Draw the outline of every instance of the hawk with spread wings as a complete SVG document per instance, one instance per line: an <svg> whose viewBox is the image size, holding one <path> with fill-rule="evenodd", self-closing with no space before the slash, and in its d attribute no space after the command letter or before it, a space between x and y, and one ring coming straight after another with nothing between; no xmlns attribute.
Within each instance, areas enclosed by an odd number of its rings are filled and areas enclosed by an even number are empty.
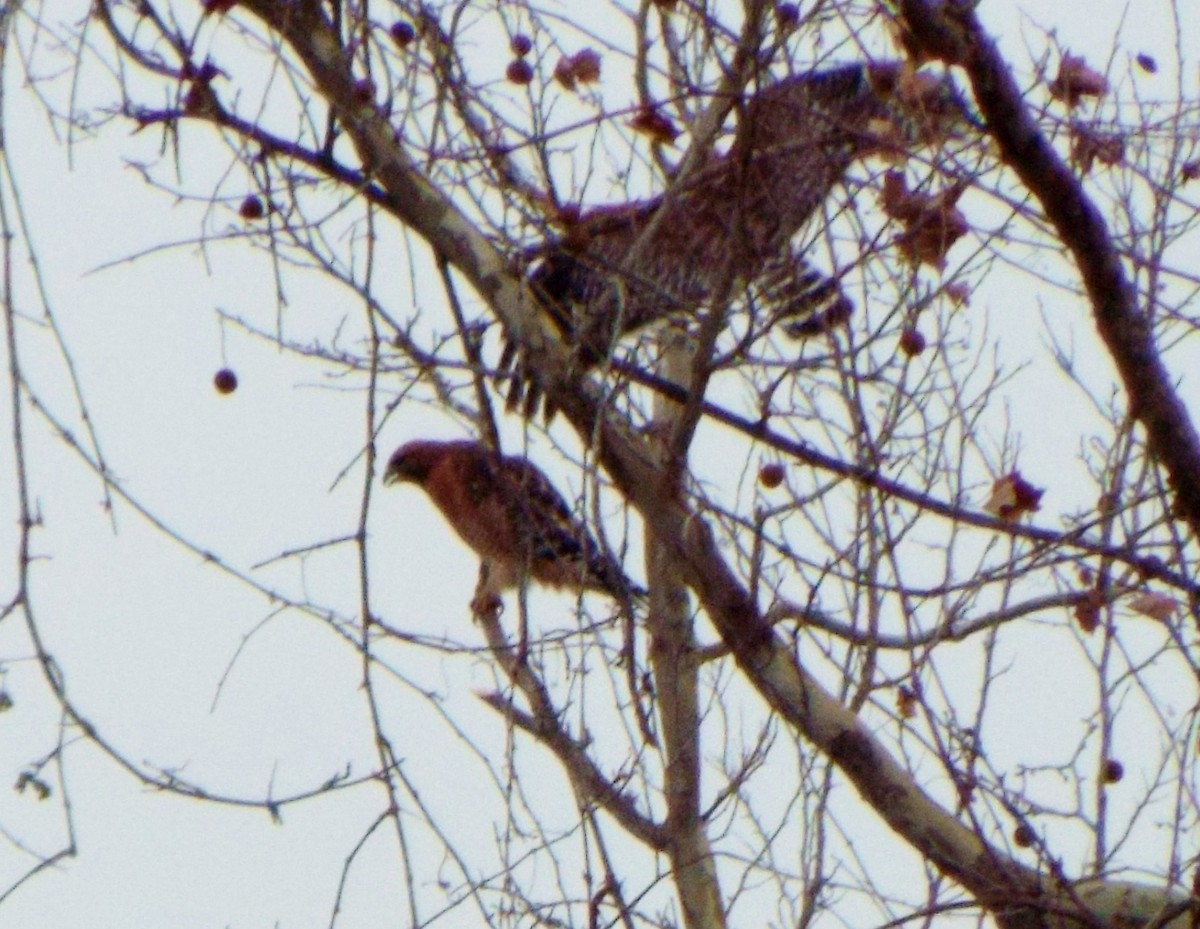
<svg viewBox="0 0 1200 929"><path fill-rule="evenodd" d="M784 79L753 94L740 110L732 147L655 199L598 207L564 223L565 234L535 250L530 281L549 315L582 364L591 365L606 357L620 337L677 312L691 313L719 298L731 299L752 284L794 335L812 335L845 321L852 308L837 283L815 272L791 242L856 160L885 151L898 152L916 146L937 144L976 122L949 77L915 73L899 63L853 65L814 71ZM499 367L505 371L513 359L510 345Z"/></svg>
<svg viewBox="0 0 1200 929"><path fill-rule="evenodd" d="M387 485L408 482L421 486L462 540L481 557L481 578L473 607L478 611L498 608L501 593L531 580L550 587L603 592L622 602L637 589L628 583L618 565L595 540L546 476L524 457L503 455L476 441L413 440L398 448L389 460L382 481Z"/></svg>

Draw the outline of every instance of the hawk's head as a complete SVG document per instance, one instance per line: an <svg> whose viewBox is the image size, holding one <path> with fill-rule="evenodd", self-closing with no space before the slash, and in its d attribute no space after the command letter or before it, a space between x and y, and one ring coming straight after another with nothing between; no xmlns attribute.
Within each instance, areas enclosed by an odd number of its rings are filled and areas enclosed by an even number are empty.
<svg viewBox="0 0 1200 929"><path fill-rule="evenodd" d="M408 482L419 484L423 484L432 468L444 452L444 443L434 442L426 440L414 440L403 445L394 452L389 460L382 479L385 485Z"/></svg>
<svg viewBox="0 0 1200 929"><path fill-rule="evenodd" d="M852 161L880 154L900 154L915 147L937 146L949 139L969 137L980 123L949 74L917 70L907 63L884 61L852 64L792 75L755 92L747 101L731 151L733 159L757 159L769 167L773 162L785 166L797 175L820 178L822 199Z"/></svg>
<svg viewBox="0 0 1200 929"><path fill-rule="evenodd" d="M909 145L937 145L948 139L965 137L973 130L982 130L982 124L949 74L915 70L909 64L889 63L874 63L866 66L865 77L872 91L884 107L883 118L891 123L891 131L903 142Z"/></svg>

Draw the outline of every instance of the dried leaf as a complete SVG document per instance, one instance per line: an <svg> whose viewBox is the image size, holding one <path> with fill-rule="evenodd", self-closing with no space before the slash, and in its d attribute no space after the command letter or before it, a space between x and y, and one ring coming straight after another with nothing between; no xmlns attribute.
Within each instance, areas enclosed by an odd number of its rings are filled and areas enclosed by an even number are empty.
<svg viewBox="0 0 1200 929"><path fill-rule="evenodd" d="M984 506L984 510L1001 519L1011 521L1019 520L1026 513L1037 511L1040 507L1040 500L1044 493L1044 489L1037 488L1024 479L1019 471L1015 471L995 481L988 501Z"/></svg>
<svg viewBox="0 0 1200 929"><path fill-rule="evenodd" d="M889 217L904 222L911 222L921 212L922 195L911 193L908 189L906 177L901 170L889 170L884 177L881 204L885 214Z"/></svg>
<svg viewBox="0 0 1200 929"><path fill-rule="evenodd" d="M672 144L681 133L670 119L664 116L656 110L647 108L640 111L628 124L636 131L650 137L655 144Z"/></svg>
<svg viewBox="0 0 1200 929"><path fill-rule="evenodd" d="M944 294L957 306L969 306L971 291L969 285L963 281L955 281L945 285L943 289Z"/></svg>
<svg viewBox="0 0 1200 929"><path fill-rule="evenodd" d="M1132 595L1128 602L1128 607L1135 612L1153 619L1168 623L1180 608L1179 602L1167 595L1151 591L1147 591Z"/></svg>
<svg viewBox="0 0 1200 929"><path fill-rule="evenodd" d="M576 90L576 84L569 58L565 57L559 60L556 65L553 74L553 78L566 89L572 91Z"/></svg>
<svg viewBox="0 0 1200 929"><path fill-rule="evenodd" d="M885 176L881 202L885 214L903 224L906 228L897 241L902 253L915 264L925 263L941 269L945 266L946 254L955 242L971 229L965 217L955 206L964 189L958 185L936 194L909 191L903 172L890 170Z"/></svg>
<svg viewBox="0 0 1200 929"><path fill-rule="evenodd" d="M583 84L597 83L601 75L601 58L593 49L583 49L571 58L572 66L576 81Z"/></svg>
<svg viewBox="0 0 1200 929"><path fill-rule="evenodd" d="M952 206L938 205L925 214L908 228L898 241L901 252L914 264L927 264L940 270L945 269L947 253L956 241L970 231L970 226L964 215Z"/></svg>
<svg viewBox="0 0 1200 929"><path fill-rule="evenodd" d="M1058 74L1048 86L1049 91L1053 98L1063 101L1068 107L1074 108L1084 96L1100 97L1108 91L1107 81L1103 75L1088 66L1082 57L1069 55L1065 55L1062 60Z"/></svg>
<svg viewBox="0 0 1200 929"><path fill-rule="evenodd" d="M1075 620L1085 633L1092 633L1100 626L1100 611L1105 604L1105 597L1100 590L1092 589L1076 603L1073 612Z"/></svg>
<svg viewBox="0 0 1200 929"><path fill-rule="evenodd" d="M599 81L601 73L601 60L599 54L589 48L580 51L573 55L561 58L555 66L553 77L567 90L576 91L579 84L589 84Z"/></svg>
<svg viewBox="0 0 1200 929"><path fill-rule="evenodd" d="M1098 162L1107 167L1123 163L1125 154L1125 141L1123 135L1097 132L1081 126L1074 126L1071 131L1072 145L1071 158L1083 174L1089 173L1094 163Z"/></svg>

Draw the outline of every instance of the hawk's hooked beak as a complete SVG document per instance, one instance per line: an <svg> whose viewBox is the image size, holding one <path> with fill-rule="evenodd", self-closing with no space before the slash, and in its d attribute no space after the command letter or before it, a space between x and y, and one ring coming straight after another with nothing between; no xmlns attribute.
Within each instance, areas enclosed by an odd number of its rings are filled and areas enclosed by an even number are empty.
<svg viewBox="0 0 1200 929"><path fill-rule="evenodd" d="M389 486L397 483L401 481L401 476L397 470L389 466L385 471L382 478L382 482L384 486Z"/></svg>
<svg viewBox="0 0 1200 929"><path fill-rule="evenodd" d="M381 482L386 486L404 483L415 482L417 477L413 464L410 460L402 458L398 459L394 458L387 463Z"/></svg>

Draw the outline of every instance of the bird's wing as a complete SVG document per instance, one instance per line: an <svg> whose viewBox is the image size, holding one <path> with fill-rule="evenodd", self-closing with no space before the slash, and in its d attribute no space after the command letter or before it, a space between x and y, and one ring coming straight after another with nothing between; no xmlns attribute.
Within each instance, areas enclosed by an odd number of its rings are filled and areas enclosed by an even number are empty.
<svg viewBox="0 0 1200 929"><path fill-rule="evenodd" d="M531 544L531 555L536 559L555 558L579 558L583 553L588 538L587 529L575 519L567 502L545 475L525 458L518 456L508 456L495 459L497 489L507 501L515 526Z"/></svg>
<svg viewBox="0 0 1200 929"><path fill-rule="evenodd" d="M531 573L536 580L557 587L583 587L607 592L615 596L623 596L629 588L619 567L609 558L582 521L577 518L564 498L540 470L522 457L510 456L499 460L503 492L511 501L511 511L516 533L524 540Z"/></svg>

